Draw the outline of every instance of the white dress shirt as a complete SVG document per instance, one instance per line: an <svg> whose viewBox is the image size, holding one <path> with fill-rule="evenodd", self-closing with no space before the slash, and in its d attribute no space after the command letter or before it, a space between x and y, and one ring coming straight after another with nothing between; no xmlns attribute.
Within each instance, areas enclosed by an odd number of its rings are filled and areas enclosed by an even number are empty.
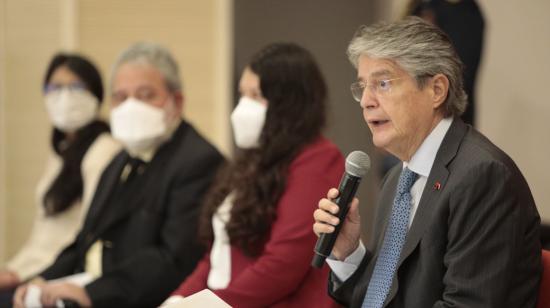
<svg viewBox="0 0 550 308"><path fill-rule="evenodd" d="M441 120L424 141L412 157L409 162L403 162L402 168L407 167L418 175L417 179L411 188L412 203L411 210L409 217L409 228L411 226L429 175L437 153L446 134L452 123L453 118L446 118ZM326 259L331 269L340 281L345 281L355 272L366 252L364 244L360 241L359 247L342 262L331 257Z"/></svg>
<svg viewBox="0 0 550 308"><path fill-rule="evenodd" d="M226 225L229 221L231 216L231 210L233 206L233 195L229 194L218 208L212 219L212 224L214 235L214 239L210 255L210 270L208 275L207 284L209 288L214 290L219 289L224 289L228 286L231 279L231 253L230 240L226 230Z"/></svg>

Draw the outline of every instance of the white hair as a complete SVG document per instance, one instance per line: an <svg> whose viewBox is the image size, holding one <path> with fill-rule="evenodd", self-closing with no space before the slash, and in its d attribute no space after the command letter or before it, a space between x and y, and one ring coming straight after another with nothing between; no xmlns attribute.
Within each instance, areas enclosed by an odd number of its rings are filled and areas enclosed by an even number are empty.
<svg viewBox="0 0 550 308"><path fill-rule="evenodd" d="M113 66L111 73L111 83L120 65L127 63L138 63L150 65L158 70L164 78L168 89L171 91L175 91L182 90L182 85L179 74L179 69L177 63L169 51L164 47L155 43L147 42L139 42L132 45L121 53Z"/></svg>

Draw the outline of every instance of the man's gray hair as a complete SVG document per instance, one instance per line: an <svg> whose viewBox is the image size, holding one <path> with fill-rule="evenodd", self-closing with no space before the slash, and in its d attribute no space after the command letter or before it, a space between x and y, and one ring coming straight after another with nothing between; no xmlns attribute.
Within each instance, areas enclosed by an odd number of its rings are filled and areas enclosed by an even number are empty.
<svg viewBox="0 0 550 308"><path fill-rule="evenodd" d="M444 109L445 116L459 116L464 112L467 102L467 96L463 88L463 66L448 36L438 28L417 17L408 17L400 21L389 23L383 22L368 26L361 26L355 34L348 47L347 53L351 63L357 68L359 59L363 55L373 58L392 60L415 78L418 86L422 88L429 77L439 74L445 75L449 81L449 88L448 95L444 103Z"/></svg>
<svg viewBox="0 0 550 308"><path fill-rule="evenodd" d="M171 91L182 91L182 86L179 74L179 69L177 63L171 54L168 49L158 44L149 42L138 42L129 47L120 54L112 68L111 75L111 83L120 66L127 63L140 64L145 64L150 65L158 70L164 78L168 89Z"/></svg>

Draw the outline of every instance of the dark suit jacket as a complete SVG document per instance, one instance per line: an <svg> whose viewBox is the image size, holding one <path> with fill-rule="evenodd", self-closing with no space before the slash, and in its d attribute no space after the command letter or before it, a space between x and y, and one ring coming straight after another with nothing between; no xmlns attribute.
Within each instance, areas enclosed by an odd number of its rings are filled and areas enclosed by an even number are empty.
<svg viewBox="0 0 550 308"><path fill-rule="evenodd" d="M445 137L437 154L400 257L397 273L386 301L386 307L426 308L431 307L535 307L541 270L539 231L540 219L527 183L513 161L503 152L477 131L456 118ZM390 171L382 186L373 238L367 246L368 251L358 269L348 280L340 284L332 274L329 289L335 300L352 307L360 307L366 292L390 214L397 183L402 168L401 163Z"/></svg>
<svg viewBox="0 0 550 308"><path fill-rule="evenodd" d="M192 272L203 252L196 242L197 216L201 200L223 158L217 150L202 137L186 122L182 122L169 141L162 145L140 175L129 183L127 189L117 193L121 173L130 158L124 151L117 155L102 175L83 227L75 241L60 254L54 264L40 274L46 279L53 279L84 271L86 253L92 244L98 240L103 240L102 276L85 287L94 307L157 307L188 274Z"/></svg>

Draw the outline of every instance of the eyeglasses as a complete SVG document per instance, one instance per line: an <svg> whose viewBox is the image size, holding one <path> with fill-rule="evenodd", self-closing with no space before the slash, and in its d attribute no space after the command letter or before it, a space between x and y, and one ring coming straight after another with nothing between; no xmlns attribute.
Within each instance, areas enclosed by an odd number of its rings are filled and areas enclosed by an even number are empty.
<svg viewBox="0 0 550 308"><path fill-rule="evenodd" d="M352 83L350 87L353 97L357 102L361 102L362 97L365 89L367 86L371 91L371 92L377 95L382 96L391 92L392 86L392 81L404 78L402 77L398 77L400 78L385 79L377 80L373 80L367 83L360 81Z"/></svg>
<svg viewBox="0 0 550 308"><path fill-rule="evenodd" d="M123 91L114 91L111 96L111 101L116 104L121 103L131 96L143 102L152 103L158 100L158 98L163 96L157 92L157 90L149 86L141 86L137 90L133 92Z"/></svg>
<svg viewBox="0 0 550 308"><path fill-rule="evenodd" d="M73 82L75 83L65 84L67 85L59 84L47 84L44 88L43 90L45 94L52 93L50 92L58 91L65 88L66 89L70 89L68 90L75 91L86 90L87 88L85 84L81 82Z"/></svg>

